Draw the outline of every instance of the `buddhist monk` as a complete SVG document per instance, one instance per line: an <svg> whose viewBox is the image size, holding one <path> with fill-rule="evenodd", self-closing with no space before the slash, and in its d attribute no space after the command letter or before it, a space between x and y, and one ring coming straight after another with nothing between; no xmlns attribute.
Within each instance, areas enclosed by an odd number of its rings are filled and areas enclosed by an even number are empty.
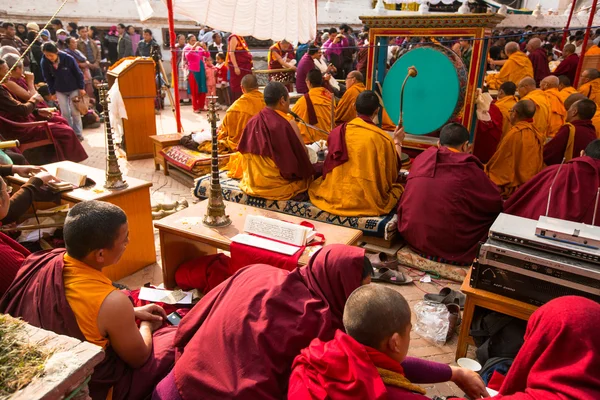
<svg viewBox="0 0 600 400"><path fill-rule="evenodd" d="M397 128L392 139L389 134L377 127L372 121L380 110L379 97L372 91L363 91L358 97L356 103L356 112L358 116L351 121L340 125L331 132L328 144L328 152L323 169L323 176L312 182L309 192L311 202L320 209L340 216L375 216L387 214L395 208L403 190L402 186L397 181L400 164L401 145L405 134L401 128Z"/></svg>
<svg viewBox="0 0 600 400"><path fill-rule="evenodd" d="M559 94L564 105L565 100L571 95L575 93L578 93L576 89L572 86L571 82L572 82L567 76L563 75L562 75L558 77L559 79Z"/></svg>
<svg viewBox="0 0 600 400"><path fill-rule="evenodd" d="M536 89L535 79L527 77L520 81L517 88L521 100L532 100L536 106L536 110L534 118L534 124L539 133L546 137L548 136L550 123L551 109L550 102L542 90Z"/></svg>
<svg viewBox="0 0 600 400"><path fill-rule="evenodd" d="M161 327L166 321L166 313L160 306L152 304L142 307L134 308L128 296L114 287L111 282L102 272L102 268L118 263L129 241L127 217L120 208L112 204L96 201L85 201L73 206L66 217L63 232L66 249L55 249L51 251L34 253L26 259L9 289L0 301L0 311L22 319L34 326L96 344L104 349L105 358L94 370L89 386L92 399L105 399L112 393L112 399L143 399L150 395L155 386L170 370L174 363L175 353L173 343L175 327ZM142 321L138 327L136 320Z"/></svg>
<svg viewBox="0 0 600 400"><path fill-rule="evenodd" d="M357 114L355 106L356 101L359 94L366 90L364 77L359 71L351 71L346 78L346 91L337 105L335 115L335 120L337 125L345 122L349 122L356 118ZM395 125L391 120L384 108L383 110L381 127L386 130L395 130Z"/></svg>
<svg viewBox="0 0 600 400"><path fill-rule="evenodd" d="M511 82L518 84L523 78L533 76L534 72L532 64L528 57L524 53L519 50L519 45L515 42L510 42L505 45L505 53L508 57L498 74L488 75L486 78L486 83L490 89L498 89L503 82Z"/></svg>
<svg viewBox="0 0 600 400"><path fill-rule="evenodd" d="M536 112L536 107L532 100L520 100L511 110L511 123L513 127L502 139L495 154L485 167L486 172L490 178L499 188L504 199L508 198L522 185L530 179L543 168L543 148L545 136L538 131L533 123L533 119Z"/></svg>
<svg viewBox="0 0 600 400"><path fill-rule="evenodd" d="M557 66L552 75L559 77L562 75L566 76L571 82L574 82L579 61L579 56L575 53L576 49L573 44L566 44L563 49L563 59L559 65Z"/></svg>
<svg viewBox="0 0 600 400"><path fill-rule="evenodd" d="M584 71L581 76L578 92L584 95L596 103L597 106L600 107L600 72L596 69L591 68Z"/></svg>
<svg viewBox="0 0 600 400"><path fill-rule="evenodd" d="M517 102L518 101L515 95L517 88L516 84L512 82L504 82L498 90L498 94L497 99L495 102L496 106L500 109L503 117L502 130L502 137L510 130L512 126L510 120L510 111Z"/></svg>
<svg viewBox="0 0 600 400"><path fill-rule="evenodd" d="M600 48L598 45L594 44L590 47L589 47L587 51L585 52L585 56L591 56L600 55Z"/></svg>
<svg viewBox="0 0 600 400"><path fill-rule="evenodd" d="M218 130L218 136L219 144L224 147L225 152L236 152L238 145L244 129L250 119L261 111L265 106L263 96L259 89L258 81L254 74L243 76L241 84L243 95L232 104L227 110L223 121ZM199 146L199 151L212 152L212 145L210 141Z"/></svg>
<svg viewBox="0 0 600 400"><path fill-rule="evenodd" d="M592 118L592 123L595 129L597 137L600 139L600 107L596 107L596 112ZM565 101L565 107L570 106L576 102L582 100L587 99L587 97L577 92L568 97Z"/></svg>
<svg viewBox="0 0 600 400"><path fill-rule="evenodd" d="M323 87L323 76L319 70L314 69L308 72L306 81L309 91L298 100L292 109L293 112L298 115L301 119L309 124L320 128L322 131L311 128L301 123L299 127L305 144L309 144L321 140L327 140L328 136L326 132L330 132L332 128L332 110L334 106L332 100L332 93Z"/></svg>
<svg viewBox="0 0 600 400"><path fill-rule="evenodd" d="M305 193L315 172L311 164L298 127L288 115L290 102L289 93L283 84L272 81L267 84L264 91L264 99L267 106L255 116L250 119L242 135L238 148L243 157L242 163L243 175L239 188L249 195L274 200L288 200L294 198L304 201L307 197Z"/></svg>
<svg viewBox="0 0 600 400"><path fill-rule="evenodd" d="M587 147L587 145L596 139L596 131L591 119L595 115L597 108L594 102L588 99L584 99L576 101L571 104L568 98L566 103L569 107L567 118L567 124L560 128L556 136L544 146L544 161L547 165L560 164L564 158L566 162L577 156Z"/></svg>
<svg viewBox="0 0 600 400"><path fill-rule="evenodd" d="M539 85L543 79L550 75L549 65L548 60L548 56L546 50L542 46L542 41L538 38L533 38L528 42L527 46L527 50L529 53L528 57L532 63L536 85Z"/></svg>
<svg viewBox="0 0 600 400"><path fill-rule="evenodd" d="M559 165L550 166L546 168L519 189L505 204L505 212L514 215L537 220L540 216L545 215L548 202L549 189L552 185L552 194L548 216L561 219L588 224L592 223L600 179L600 140L597 139L588 145L581 155L564 164L558 174ZM596 226L600 220L600 215L596 215Z"/></svg>
<svg viewBox="0 0 600 400"><path fill-rule="evenodd" d="M559 80L556 76L551 75L543 79L540 84L540 88L546 96L551 106L551 110L549 122L548 135L551 138L555 136L558 131L564 124L566 122L567 112L564 105L564 101L562 101L558 90Z"/></svg>
<svg viewBox="0 0 600 400"><path fill-rule="evenodd" d="M479 242L485 238L491 225L502 210L502 200L498 189L485 174L483 165L476 157L469 153L469 132L463 125L452 123L443 127L440 133L438 147L431 147L415 158L411 168L406 187L398 207L398 229L405 241L419 253L442 262L463 265L471 264L476 255Z"/></svg>
<svg viewBox="0 0 600 400"><path fill-rule="evenodd" d="M245 40L242 36L235 34L231 34L228 38L226 63L227 63L230 73L230 85L232 93L232 98L235 102L242 95L241 80L246 75L252 74L253 61L253 57L247 45Z"/></svg>
<svg viewBox="0 0 600 400"><path fill-rule="evenodd" d="M351 399L428 400L422 393L426 391L413 383L424 383L453 381L471 398L481 398L486 392L485 385L477 373L463 368L406 356L410 346L411 312L409 304L400 293L390 288L379 285L365 285L355 290L348 299L344 308L343 320L345 332L339 330L331 341L316 339L295 358L287 398L291 400L320 399Z"/></svg>

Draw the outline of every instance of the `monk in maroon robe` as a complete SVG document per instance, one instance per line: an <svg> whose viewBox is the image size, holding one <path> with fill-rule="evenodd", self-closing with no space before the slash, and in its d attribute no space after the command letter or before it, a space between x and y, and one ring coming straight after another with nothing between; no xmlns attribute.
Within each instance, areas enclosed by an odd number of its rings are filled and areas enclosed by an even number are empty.
<svg viewBox="0 0 600 400"><path fill-rule="evenodd" d="M529 53L528 57L532 63L534 73L534 77L536 84L538 87L543 79L550 75L548 56L546 50L542 46L541 40L538 38L534 38L529 41L527 45L527 49Z"/></svg>
<svg viewBox="0 0 600 400"><path fill-rule="evenodd" d="M173 341L175 331L173 327L160 327L165 321L166 315L163 309L155 304L134 308L127 296L115 288L101 272L101 268L118 262L128 242L128 228L126 216L117 206L96 201L78 203L70 211L65 221L64 236L67 249L57 249L47 252L37 252L27 258L10 287L0 301L0 311L22 319L31 325L102 346L106 357L95 369L89 384L92 400L104 400L112 392L112 400L123 399L134 400L147 398L157 384L172 368L175 356ZM136 327L136 319L141 321L140 327Z"/></svg>
<svg viewBox="0 0 600 400"><path fill-rule="evenodd" d="M558 173L560 166L556 165L546 168L522 186L505 204L505 213L536 220L541 216L546 214L549 192L552 185L552 193L548 217L561 219L588 224L592 223L598 190L600 186L600 140L597 139L588 145L580 157L575 158L564 164ZM600 224L600 215L596 215L596 225ZM553 187L552 182L556 179Z"/></svg>
<svg viewBox="0 0 600 400"><path fill-rule="evenodd" d="M563 53L563 60L557 67L552 74L553 75L559 77L562 75L568 77L571 82L574 82L579 61L579 56L575 53L576 47L572 44L568 44L564 46Z"/></svg>
<svg viewBox="0 0 600 400"><path fill-rule="evenodd" d="M566 162L577 156L587 147L587 145L596 139L596 131L594 126L592 120L596 112L596 104L591 100L584 98L580 100L576 100L584 96L580 94L573 94L565 101L565 105L569 106L567 116L567 124L561 127L554 138L544 146L544 161L546 165L560 164L564 158Z"/></svg>
<svg viewBox="0 0 600 400"><path fill-rule="evenodd" d="M491 102L488 112L490 119L486 121L478 117L476 128L476 133L473 145L473 154L484 164L488 162L495 152L502 136L503 130L503 114L497 105Z"/></svg>
<svg viewBox="0 0 600 400"><path fill-rule="evenodd" d="M478 243L485 238L491 225L502 209L502 201L498 189L485 174L483 165L476 157L467 153L469 137L468 131L461 125L452 123L445 126L440 133L439 148L431 147L416 158L411 168L405 190L398 207L399 232L407 243L419 253L425 256L442 262L463 265L471 264L476 254Z"/></svg>

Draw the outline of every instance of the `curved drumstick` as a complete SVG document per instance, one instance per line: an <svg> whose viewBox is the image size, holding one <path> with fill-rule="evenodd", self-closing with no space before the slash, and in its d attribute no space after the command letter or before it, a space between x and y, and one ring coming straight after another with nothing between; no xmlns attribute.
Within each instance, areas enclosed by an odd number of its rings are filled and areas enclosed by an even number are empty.
<svg viewBox="0 0 600 400"><path fill-rule="evenodd" d="M418 72L415 66L408 67L408 71L407 76L406 76L402 85L401 91L400 108L400 113L399 126L403 126L403 115L404 97L404 93L405 87L407 82L410 77L416 77L418 73Z"/></svg>

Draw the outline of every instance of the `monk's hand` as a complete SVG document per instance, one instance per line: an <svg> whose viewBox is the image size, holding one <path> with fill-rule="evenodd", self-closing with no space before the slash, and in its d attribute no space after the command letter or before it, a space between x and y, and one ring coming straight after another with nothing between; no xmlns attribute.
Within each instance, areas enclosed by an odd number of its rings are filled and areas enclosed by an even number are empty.
<svg viewBox="0 0 600 400"><path fill-rule="evenodd" d="M54 176L45 171L43 171L34 175L34 177L39 179L44 183L42 184L46 185L50 182L53 182L57 180Z"/></svg>
<svg viewBox="0 0 600 400"><path fill-rule="evenodd" d="M47 171L43 168L38 166L22 165L13 165L12 167L12 171L13 173L25 178L28 178L36 174L45 171Z"/></svg>
<svg viewBox="0 0 600 400"><path fill-rule="evenodd" d="M403 127L399 125L398 125L395 130L393 134L393 139L395 144L401 146L405 138L406 134Z"/></svg>
<svg viewBox="0 0 600 400"><path fill-rule="evenodd" d="M80 96L82 97L86 95L86 91L84 89L80 89L79 92Z"/></svg>
<svg viewBox="0 0 600 400"><path fill-rule="evenodd" d="M50 111L46 109L38 109L38 116L43 117L41 118L47 119L51 118L53 115L54 114Z"/></svg>
<svg viewBox="0 0 600 400"><path fill-rule="evenodd" d="M234 67L234 71L236 75L240 75L241 73L241 71L239 67Z"/></svg>
<svg viewBox="0 0 600 400"><path fill-rule="evenodd" d="M464 368L451 366L452 372L451 381L457 385L460 389L464 391L466 395L473 399L486 398L490 397L485 385L478 373Z"/></svg>
<svg viewBox="0 0 600 400"><path fill-rule="evenodd" d="M166 320L167 316L164 309L158 305L154 304L150 304L143 306L134 308L134 312L136 319L143 321L154 322L161 323Z"/></svg>

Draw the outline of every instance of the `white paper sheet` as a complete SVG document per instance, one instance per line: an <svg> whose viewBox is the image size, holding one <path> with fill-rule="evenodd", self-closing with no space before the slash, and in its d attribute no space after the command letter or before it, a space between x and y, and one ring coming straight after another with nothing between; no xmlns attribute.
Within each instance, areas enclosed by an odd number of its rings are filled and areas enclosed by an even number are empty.
<svg viewBox="0 0 600 400"><path fill-rule="evenodd" d="M139 299L154 302L159 302L167 296L171 291L151 288L145 287L141 287L139 295ZM192 304L192 292L183 292L186 296L175 304Z"/></svg>
<svg viewBox="0 0 600 400"><path fill-rule="evenodd" d="M246 234L238 234L231 239L231 241L242 244L271 251L290 256L298 252L300 248L295 246L289 245L258 237Z"/></svg>

